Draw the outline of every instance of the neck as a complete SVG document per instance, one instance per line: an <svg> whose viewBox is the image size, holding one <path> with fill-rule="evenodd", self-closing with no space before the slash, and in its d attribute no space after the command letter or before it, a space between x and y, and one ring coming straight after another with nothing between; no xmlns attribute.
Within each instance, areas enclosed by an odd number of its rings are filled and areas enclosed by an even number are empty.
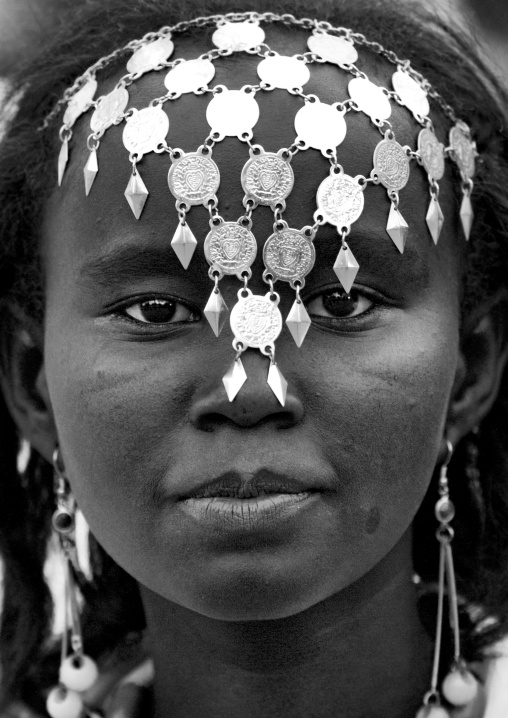
<svg viewBox="0 0 508 718"><path fill-rule="evenodd" d="M416 712L428 687L431 668L431 642L421 627L416 608L416 596L411 577L410 540L408 536L372 571L350 587L295 615L271 621L233 622L210 619L170 602L142 588L149 629L150 648L155 662L155 713L158 718L188 718L205 715L209 718L235 718L241 714L252 718L302 718L312 715L321 718L378 718L389 715L393 718L406 718Z"/></svg>

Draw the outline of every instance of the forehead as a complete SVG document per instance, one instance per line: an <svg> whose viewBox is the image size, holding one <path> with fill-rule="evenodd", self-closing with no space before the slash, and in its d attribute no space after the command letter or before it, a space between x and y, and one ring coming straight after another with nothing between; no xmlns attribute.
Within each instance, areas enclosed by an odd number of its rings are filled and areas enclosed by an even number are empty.
<svg viewBox="0 0 508 718"><path fill-rule="evenodd" d="M98 152L99 171L89 196L85 197L82 171L87 159L86 139L89 133L90 112L76 124L70 163L62 186L53 194L46 216L47 239L56 227L88 239L77 243L73 251L86 255L129 238L146 245L170 240L178 221L174 198L168 188L168 171L172 162L167 154L147 154L137 166L150 194L139 222L134 218L123 194L132 173L128 153L122 142L123 125L110 128L102 139ZM411 227L406 254L418 260L418 271L427 270L456 244L457 226L449 177L442 182L440 198L447 220L439 248L434 247L425 223L429 199L427 178L422 169L412 162L409 184L400 192L400 210ZM303 105L303 99L284 90L257 92L256 98L260 111L252 139L269 153L291 146L295 139L295 115ZM330 171L329 161L318 151L311 149L296 154L291 163L296 177L283 217L291 227L300 228L313 222L317 188ZM164 104L170 125L166 143L185 152L195 152L211 131L205 113L212 96L190 94ZM220 169L219 212L228 221L236 221L244 212L242 201L244 194L240 180L242 169L249 157L248 146L235 138L227 137L213 148L213 158ZM346 116L347 134L337 149L338 160L347 175L369 177L373 164L374 149L383 138L378 129L364 113L350 112ZM369 185L365 191L365 211L352 228L351 244L357 235L373 237L383 245L384 252L400 264L401 258L385 231L390 205L385 187ZM327 104L349 100L348 84L352 77L336 65L312 64L310 78L303 88L306 94L313 94ZM239 53L214 61L215 75L209 86L223 85L232 91L260 81L257 72L261 57ZM282 27L267 27L266 40L271 48L282 55L293 55L307 51L308 32ZM146 108L151 100L165 94L164 79L166 72L149 72L129 87L129 107ZM391 123L398 143L416 149L417 137L421 128L406 109L392 102ZM360 49L359 67L376 84L391 89L391 76L396 68L380 58ZM175 53L172 58L193 59L212 48L209 35L175 37ZM260 246L272 231L273 213L269 207L260 206L255 210L253 230ZM199 242L207 235L209 215L205 207L193 207L187 217ZM99 84L97 96L109 92L125 72L123 68ZM327 224L319 230L318 237L338 241L336 229ZM439 139L445 141L444 133L436 122Z"/></svg>

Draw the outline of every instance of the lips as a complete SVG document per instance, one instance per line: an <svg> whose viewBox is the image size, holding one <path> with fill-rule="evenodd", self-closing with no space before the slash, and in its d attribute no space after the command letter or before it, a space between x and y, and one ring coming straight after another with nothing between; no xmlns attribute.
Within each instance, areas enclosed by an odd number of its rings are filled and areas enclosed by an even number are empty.
<svg viewBox="0 0 508 718"><path fill-rule="evenodd" d="M203 483L181 498L185 499L194 498L200 499L207 498L224 498L249 499L276 494L298 494L318 490L317 486L312 486L312 482L290 477L266 470L260 470L253 476L243 476L235 471L227 472L212 481Z"/></svg>

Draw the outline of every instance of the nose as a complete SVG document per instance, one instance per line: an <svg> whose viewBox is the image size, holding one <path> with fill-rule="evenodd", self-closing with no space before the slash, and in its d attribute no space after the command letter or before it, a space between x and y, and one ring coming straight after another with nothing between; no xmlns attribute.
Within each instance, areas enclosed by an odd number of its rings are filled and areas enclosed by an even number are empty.
<svg viewBox="0 0 508 718"><path fill-rule="evenodd" d="M191 423L200 430L213 431L226 423L234 424L240 427L247 428L270 423L276 428L284 429L292 427L302 420L304 415L304 407L293 386L289 381L285 405L282 406L267 383L269 359L255 350L248 349L241 357L247 378L234 400L230 402L220 377L210 385L203 395L196 397L191 407L190 416Z"/></svg>

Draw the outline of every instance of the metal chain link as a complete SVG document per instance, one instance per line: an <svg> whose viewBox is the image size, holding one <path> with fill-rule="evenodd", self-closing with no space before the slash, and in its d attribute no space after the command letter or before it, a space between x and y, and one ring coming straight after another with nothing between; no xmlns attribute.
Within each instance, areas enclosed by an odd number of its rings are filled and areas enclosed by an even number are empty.
<svg viewBox="0 0 508 718"><path fill-rule="evenodd" d="M287 26L298 27L308 30L318 30L349 39L360 46L364 46L405 71L414 79L441 108L454 125L459 119L453 109L421 74L414 69L408 60L401 60L396 53L383 47L379 42L367 40L364 34L355 32L343 27L333 27L329 22L304 17L299 19L290 13L279 14L272 12L259 13L254 11L247 12L232 12L221 15L202 16L188 20L181 21L173 26L164 26L157 31L147 33L141 38L130 42L98 60L83 73L74 82L64 93L47 116L39 129L46 130L60 111L83 86L99 72L125 54L156 40L197 28L222 25L228 22L248 22L281 23ZM131 85L131 75L127 75L121 80ZM359 77L365 76L356 67Z"/></svg>

